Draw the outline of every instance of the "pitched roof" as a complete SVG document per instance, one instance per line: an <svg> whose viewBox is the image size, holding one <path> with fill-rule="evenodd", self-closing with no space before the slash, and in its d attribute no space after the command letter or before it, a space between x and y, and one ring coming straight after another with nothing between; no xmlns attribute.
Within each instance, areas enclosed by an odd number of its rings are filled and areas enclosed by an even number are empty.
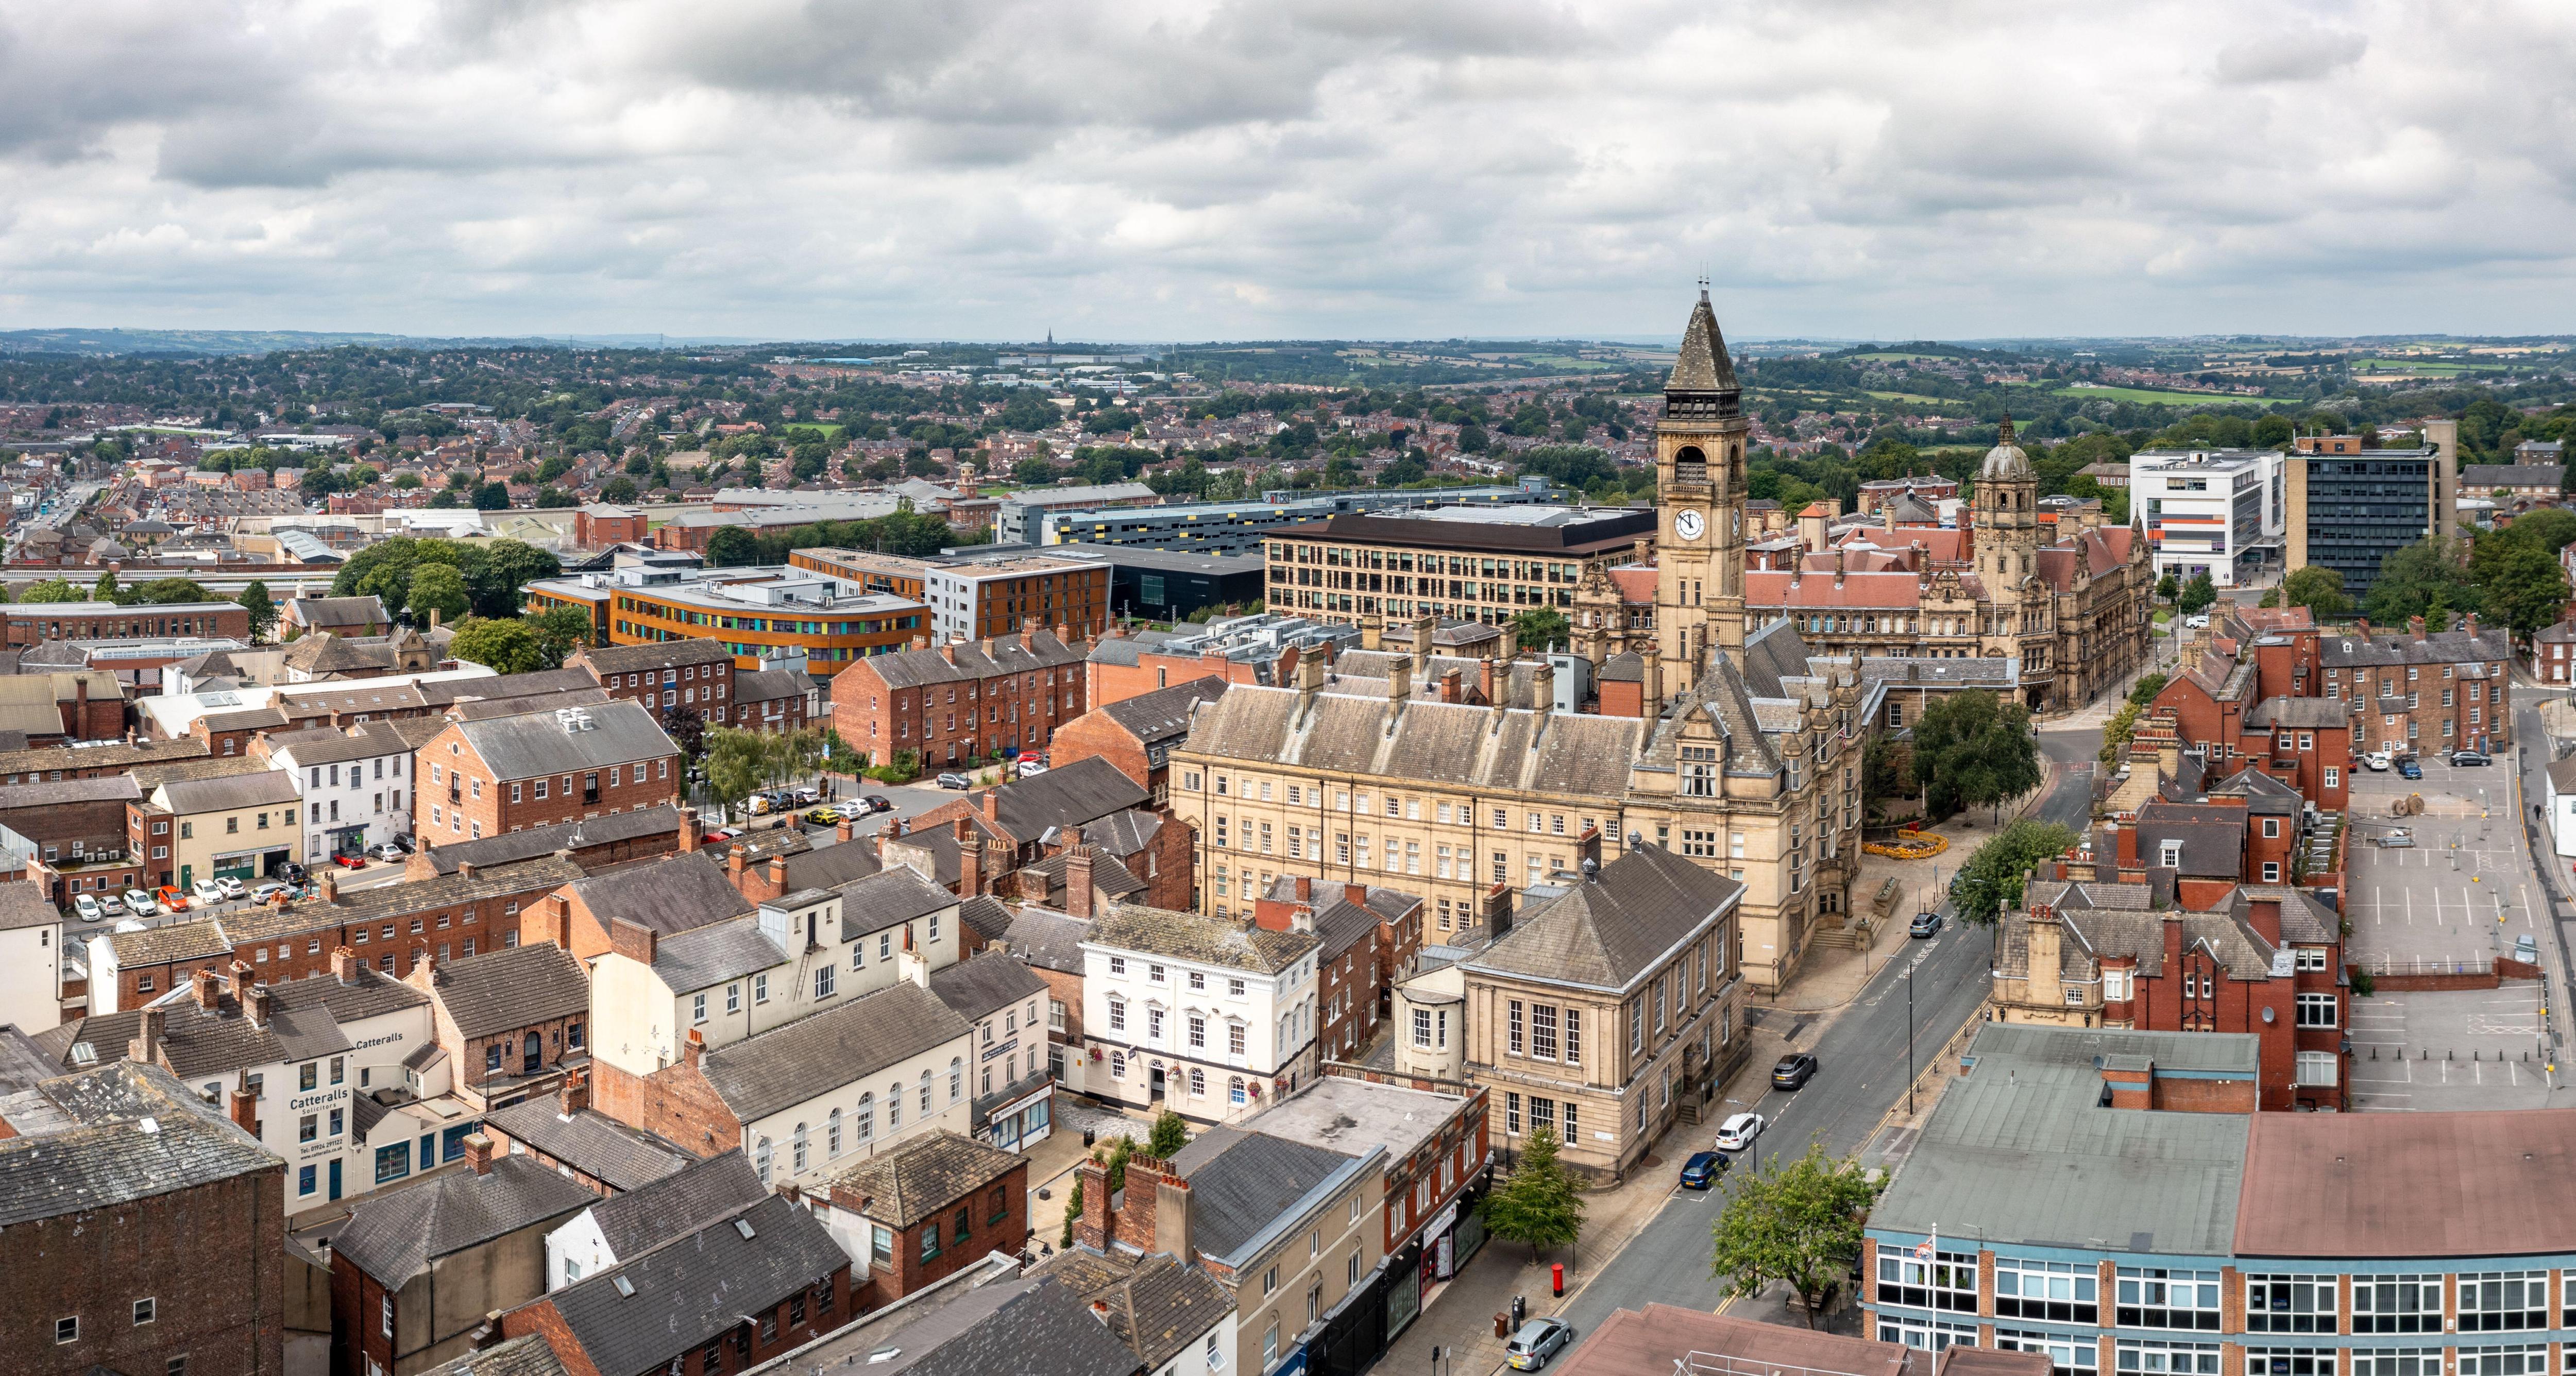
<svg viewBox="0 0 2576 1376"><path fill-rule="evenodd" d="M1083 824L1082 833L1083 842L1105 855L1124 859L1145 849L1159 832L1166 819L1162 814L1141 809L1130 809Z"/></svg>
<svg viewBox="0 0 2576 1376"><path fill-rule="evenodd" d="M468 1353L420 1373L419 1376L566 1376L565 1368L542 1333L529 1333L489 1348Z"/></svg>
<svg viewBox="0 0 2576 1376"><path fill-rule="evenodd" d="M1037 777L1002 784L989 791L996 816L991 820L1005 832L1024 843L1039 839L1048 828L1076 828L1105 816L1151 802L1148 792L1104 758L1092 757L1050 771ZM984 794L970 795L970 804L981 810Z"/></svg>
<svg viewBox="0 0 2576 1376"><path fill-rule="evenodd" d="M1214 1327L1235 1306L1232 1296L1206 1272L1163 1253L1137 1256L1069 1248L1039 1264L1028 1273L1036 1277L1054 1277L1073 1289L1084 1303L1107 1305L1107 1327L1151 1369L1156 1369Z"/></svg>
<svg viewBox="0 0 2576 1376"><path fill-rule="evenodd" d="M1287 768L1417 779L1427 784L1611 798L1625 796L1631 763L1643 753L1653 722L1610 716L1550 714L1430 701L1418 695L1399 709L1383 698L1321 693L1303 706L1297 689L1238 685L1196 714L1184 750L1270 769Z"/></svg>
<svg viewBox="0 0 2576 1376"><path fill-rule="evenodd" d="M839 885L837 892L842 896L843 939L848 940L873 933L956 906L959 897L928 881L909 868L898 866Z"/></svg>
<svg viewBox="0 0 2576 1376"><path fill-rule="evenodd" d="M1247 919L1229 919L1125 903L1115 903L1093 920L1086 944L1273 975L1318 949L1320 942L1313 933L1265 929Z"/></svg>
<svg viewBox="0 0 2576 1376"><path fill-rule="evenodd" d="M946 1005L968 1021L975 1021L1022 1000L1043 995L1049 987L1027 965L1008 953L988 951L931 973L931 990Z"/></svg>
<svg viewBox="0 0 2576 1376"><path fill-rule="evenodd" d="M866 1217L901 1231L941 1212L1026 1164L1025 1158L944 1129L905 1142L853 1165L822 1187L835 1195L852 1200Z"/></svg>
<svg viewBox="0 0 2576 1376"><path fill-rule="evenodd" d="M1056 1276L986 1279L977 1284L938 1291L939 1302L870 1316L842 1332L780 1359L784 1372L804 1376L838 1376L863 1369L872 1376L982 1376L1043 1370L1046 1376L1136 1376L1148 1368L1117 1334L1094 1318L1084 1301Z"/></svg>
<svg viewBox="0 0 2576 1376"><path fill-rule="evenodd" d="M616 843L678 832L679 808L666 804L634 811L527 828L472 840L429 845L420 852L440 874L451 874L467 862L484 869L553 854L561 850Z"/></svg>
<svg viewBox="0 0 2576 1376"><path fill-rule="evenodd" d="M2405 635L2379 634L2369 638L2325 632L2319 638L2320 661L2329 668L2435 664L2480 661L2505 662L2512 656L2504 635L2488 630L2473 638L2464 630L2431 631L2420 641Z"/></svg>
<svg viewBox="0 0 2576 1376"><path fill-rule="evenodd" d="M389 624L391 618L380 598L374 595L359 596L290 598L283 609L288 618L305 626L316 629Z"/></svg>
<svg viewBox="0 0 2576 1376"><path fill-rule="evenodd" d="M2186 804L2157 799L2139 807L2136 817L2139 856L2161 865L2164 841L2180 842L2178 873L2186 877L2233 878L2243 873L2245 839L2250 818L2248 808Z"/></svg>
<svg viewBox="0 0 2576 1376"><path fill-rule="evenodd" d="M708 851L699 850L618 865L574 879L569 886L603 928L610 919L622 917L648 927L664 937L749 914L756 906L733 887L724 869Z"/></svg>
<svg viewBox="0 0 2576 1376"><path fill-rule="evenodd" d="M1594 879L1576 882L1563 895L1543 902L1514 922L1511 930L1479 957L1467 963L1469 969L1519 978L1570 983L1619 991L1654 968L1666 954L1741 900L1744 885L1650 844L1637 847L1602 867Z"/></svg>
<svg viewBox="0 0 2576 1376"><path fill-rule="evenodd" d="M1222 697L1231 685L1225 679L1210 677L1171 685L1112 703L1100 709L1104 715L1140 742L1148 745L1185 735L1191 716L1199 703Z"/></svg>
<svg viewBox="0 0 2576 1376"><path fill-rule="evenodd" d="M738 1147L701 1160L681 1153L681 1163L671 1172L593 1205L589 1212L614 1258L634 1259L661 1242L696 1231L708 1223L740 1212L771 1194Z"/></svg>
<svg viewBox="0 0 2576 1376"><path fill-rule="evenodd" d="M1080 944L1089 938L1092 923L1061 912L1020 904L1007 910L1005 941L1010 951L1030 967L1077 975L1083 974L1085 962Z"/></svg>
<svg viewBox="0 0 2576 1376"><path fill-rule="evenodd" d="M865 668L892 689L972 681L1082 663L1086 654L1080 649L1070 647L1046 630L1023 635L1006 635L983 642L973 642L866 657L853 662L852 669Z"/></svg>
<svg viewBox="0 0 2576 1376"><path fill-rule="evenodd" d="M112 931L104 935L120 969L198 960L228 953L234 946L219 920L205 917L139 931Z"/></svg>
<svg viewBox="0 0 2576 1376"><path fill-rule="evenodd" d="M297 802L300 797L290 776L278 768L263 771L205 778L166 781L155 791L173 815L188 815Z"/></svg>
<svg viewBox="0 0 2576 1376"><path fill-rule="evenodd" d="M1732 393L1741 390L1705 288L1691 312L1673 369L1665 385L1666 392L1707 392Z"/></svg>
<svg viewBox="0 0 2576 1376"><path fill-rule="evenodd" d="M725 645L712 639L687 638L637 644L587 647L578 652L579 659L602 674L646 671L731 661L734 656Z"/></svg>
<svg viewBox="0 0 2576 1376"><path fill-rule="evenodd" d="M160 1068L121 1062L51 1079L0 1098L0 1112L15 1134L0 1140L0 1227L82 1212L222 1181L247 1173L283 1169L283 1161Z"/></svg>
<svg viewBox="0 0 2576 1376"><path fill-rule="evenodd" d="M634 702L619 700L566 710L582 712L591 725L573 730L551 710L452 724L501 781L570 773L674 755L679 751L646 709Z"/></svg>
<svg viewBox="0 0 2576 1376"><path fill-rule="evenodd" d="M31 881L0 883L0 931L55 925L63 922L62 914L51 902L43 886Z"/></svg>
<svg viewBox="0 0 2576 1376"><path fill-rule="evenodd" d="M589 1189L520 1154L493 1158L488 1174L466 1169L436 1175L412 1185L358 1200L346 1225L333 1239L334 1251L389 1288L398 1288L429 1269L433 1262L530 1227L543 1225L576 1215L598 1199Z"/></svg>
<svg viewBox="0 0 2576 1376"><path fill-rule="evenodd" d="M698 991L780 965L788 959L788 954L762 930L756 913L665 936L656 942L652 967L656 976L675 993Z"/></svg>
<svg viewBox="0 0 2576 1376"><path fill-rule="evenodd" d="M847 1256L810 1212L781 1196L771 1196L545 1297L597 1371L643 1372L698 1349L742 1324L744 1314L762 1312L849 1264Z"/></svg>
<svg viewBox="0 0 2576 1376"><path fill-rule="evenodd" d="M839 1006L703 1054L702 1074L739 1120L747 1121L802 1103L922 1052L969 1035L971 1027L925 988L903 981Z"/></svg>
<svg viewBox="0 0 2576 1376"><path fill-rule="evenodd" d="M1257 1131L1219 1125L1200 1135L1173 1157L1170 1164L1190 1184L1192 1247L1207 1256L1230 1261L1310 1192L1358 1163L1358 1157Z"/></svg>
<svg viewBox="0 0 2576 1376"><path fill-rule="evenodd" d="M2536 1109L2395 1115L2274 1113L2252 1115L2242 1190L2230 1245L2245 1256L2359 1258L2520 1255L2554 1253L2576 1227L2576 1205L2562 1183L2576 1163L2576 1110Z"/></svg>
<svg viewBox="0 0 2576 1376"><path fill-rule="evenodd" d="M560 1096L551 1094L527 1099L486 1114L486 1122L507 1136L621 1191L635 1191L688 1167L698 1159L688 1151L652 1133L623 1124L594 1109L564 1115Z"/></svg>
<svg viewBox="0 0 2576 1376"><path fill-rule="evenodd" d="M583 965L570 952L548 941L498 949L430 966L431 993L464 1038L473 1039L587 1012L589 1002L589 981Z"/></svg>

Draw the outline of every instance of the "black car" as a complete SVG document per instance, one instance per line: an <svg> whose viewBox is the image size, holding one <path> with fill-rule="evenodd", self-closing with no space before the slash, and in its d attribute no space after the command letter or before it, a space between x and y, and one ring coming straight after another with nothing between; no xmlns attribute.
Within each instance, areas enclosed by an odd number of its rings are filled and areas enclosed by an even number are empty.
<svg viewBox="0 0 2576 1376"><path fill-rule="evenodd" d="M2467 750L2454 751L2449 758L2449 763L2454 766L2484 766L2490 763L2489 757L2483 753Z"/></svg>
<svg viewBox="0 0 2576 1376"><path fill-rule="evenodd" d="M1926 938L1935 935L1943 929L1944 921L1939 912L1925 911L1915 915L1909 926L1909 936L1913 938Z"/></svg>
<svg viewBox="0 0 2576 1376"><path fill-rule="evenodd" d="M1780 1059L1771 1073L1771 1082L1774 1088L1793 1090L1801 1088L1816 1072L1819 1066L1816 1057L1809 1053L1788 1053Z"/></svg>
<svg viewBox="0 0 2576 1376"><path fill-rule="evenodd" d="M860 800L870 813L879 813L893 810L893 803L883 795L870 794L865 796Z"/></svg>

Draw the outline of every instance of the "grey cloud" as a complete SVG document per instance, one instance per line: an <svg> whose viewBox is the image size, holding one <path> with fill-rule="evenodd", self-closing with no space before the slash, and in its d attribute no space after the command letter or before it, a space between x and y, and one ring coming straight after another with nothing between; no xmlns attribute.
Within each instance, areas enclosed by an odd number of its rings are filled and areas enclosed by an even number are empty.
<svg viewBox="0 0 2576 1376"><path fill-rule="evenodd" d="M2282 82L2318 82L2336 78L2360 61L2370 45L2365 34L2319 28L2264 36L2222 46L2216 55L2216 73L2222 84L2237 85Z"/></svg>

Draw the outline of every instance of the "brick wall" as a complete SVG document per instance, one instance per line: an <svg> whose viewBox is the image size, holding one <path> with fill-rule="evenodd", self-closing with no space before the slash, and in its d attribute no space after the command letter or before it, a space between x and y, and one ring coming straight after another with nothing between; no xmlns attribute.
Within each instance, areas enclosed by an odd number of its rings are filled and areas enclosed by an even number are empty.
<svg viewBox="0 0 2576 1376"><path fill-rule="evenodd" d="M414 828L434 844L501 835L506 832L633 811L680 802L682 766L676 753L650 760L534 780L500 780L491 762L482 761L470 747L451 755L447 747L463 738L451 729L420 749L415 768L427 774L413 794Z"/></svg>
<svg viewBox="0 0 2576 1376"><path fill-rule="evenodd" d="M1049 748L1051 766L1060 768L1087 758L1102 758L1133 781L1160 796L1160 771L1151 770L1143 742L1104 712L1095 709L1061 726Z"/></svg>
<svg viewBox="0 0 2576 1376"><path fill-rule="evenodd" d="M1010 746L1031 749L1049 748L1058 728L1086 711L1083 665L1072 663L1028 672L902 688L890 687L867 658L841 671L832 683L832 723L849 747L883 763L904 749L917 752L925 769L960 761L969 756L991 756ZM953 645L941 649L953 661Z"/></svg>
<svg viewBox="0 0 2576 1376"><path fill-rule="evenodd" d="M698 1071L694 1044L679 1062L641 1077L603 1061L595 1061L589 1070L593 1108L621 1122L660 1135L706 1158L743 1145L741 1123Z"/></svg>
<svg viewBox="0 0 2576 1376"><path fill-rule="evenodd" d="M1027 1168L1024 1161L965 1199L949 1201L915 1226L898 1233L890 1267L871 1270L858 1295L863 1309L871 1311L915 1292L968 1266L991 1252L1014 1254L1029 1244ZM923 1261L922 1231L934 1223L940 1228L938 1255ZM864 1201L836 1188L831 1195L833 1206L864 1214ZM968 1229L961 1243L954 1224L958 1209L967 1209ZM998 1190L1001 1209L993 1209Z"/></svg>
<svg viewBox="0 0 2576 1376"><path fill-rule="evenodd" d="M188 1376L268 1376L281 1370L286 1296L279 1262L284 1244L282 1165L258 1172L103 1209L69 1212L0 1230L0 1274L10 1277L0 1296L0 1367L15 1372L109 1370L161 1374L171 1357L186 1355ZM53 1342L57 1319L78 1317L80 1340L60 1347ZM153 1322L134 1324L133 1301L153 1300Z"/></svg>

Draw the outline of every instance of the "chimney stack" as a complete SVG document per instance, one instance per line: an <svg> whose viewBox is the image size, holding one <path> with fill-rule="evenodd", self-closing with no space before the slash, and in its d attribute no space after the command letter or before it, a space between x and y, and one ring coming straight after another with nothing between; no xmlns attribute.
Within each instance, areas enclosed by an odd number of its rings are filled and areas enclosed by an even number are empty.
<svg viewBox="0 0 2576 1376"><path fill-rule="evenodd" d="M695 852L699 847L703 836L701 821L695 808L680 808L677 835L677 849L683 853Z"/></svg>
<svg viewBox="0 0 2576 1376"><path fill-rule="evenodd" d="M1168 1169L1157 1170L1154 1191L1154 1250L1170 1254L1184 1266L1193 1265L1190 1186L1187 1180L1174 1174Z"/></svg>
<svg viewBox="0 0 2576 1376"><path fill-rule="evenodd" d="M1295 900L1301 902L1311 902L1313 894L1313 878L1305 875L1293 876L1293 889Z"/></svg>
<svg viewBox="0 0 2576 1376"><path fill-rule="evenodd" d="M325 871L319 876L318 883L320 899L325 904L336 904L338 900L338 880L336 871Z"/></svg>
<svg viewBox="0 0 2576 1376"><path fill-rule="evenodd" d="M200 1011L210 1013L217 1011L219 1004L218 976L212 968L200 968L192 973L192 989L194 1002Z"/></svg>
<svg viewBox="0 0 2576 1376"><path fill-rule="evenodd" d="M703 1032L693 1027L689 1032L682 1048L684 1063L693 1069L700 1067L706 1048Z"/></svg>
<svg viewBox="0 0 2576 1376"><path fill-rule="evenodd" d="M1093 915L1093 885L1094 853L1089 845L1076 845L1067 853L1065 911L1072 917L1088 920Z"/></svg>
<svg viewBox="0 0 2576 1376"><path fill-rule="evenodd" d="M341 945L334 948L330 957L330 967L332 975L342 985L354 985L357 981L357 971L365 967L363 960L350 946Z"/></svg>
<svg viewBox="0 0 2576 1376"><path fill-rule="evenodd" d="M848 843L855 839L855 825L853 820L845 814L836 824L836 840L841 843Z"/></svg>
<svg viewBox="0 0 2576 1376"><path fill-rule="evenodd" d="M129 1044L128 1059L148 1065L157 1063L166 1025L167 1011L157 1007L146 1007L141 1012L136 1034Z"/></svg>
<svg viewBox="0 0 2576 1376"><path fill-rule="evenodd" d="M567 1073L560 1090L560 1113L567 1118L589 1109L590 1098L586 1075L578 1069Z"/></svg>
<svg viewBox="0 0 2576 1376"><path fill-rule="evenodd" d="M494 1142L485 1132L477 1131L464 1138L465 1159L472 1172L478 1176L488 1176L492 1168Z"/></svg>
<svg viewBox="0 0 2576 1376"><path fill-rule="evenodd" d="M1290 930L1297 932L1312 933L1315 928L1315 913L1311 904L1301 902L1292 905L1290 912Z"/></svg>
<svg viewBox="0 0 2576 1376"><path fill-rule="evenodd" d="M2412 641L2420 643L2426 640L2426 622L2424 617L2419 615L2408 618L2409 631Z"/></svg>
<svg viewBox="0 0 2576 1376"><path fill-rule="evenodd" d="M961 817L957 823L959 838L959 853L957 893L962 898L970 898L982 892L983 869L982 858L983 845L981 837L975 833L971 823Z"/></svg>
<svg viewBox="0 0 2576 1376"><path fill-rule="evenodd" d="M256 1092L249 1088L247 1072L241 1072L237 1077L237 1085L228 1095L228 1116L238 1126L255 1137L259 1134L258 1097Z"/></svg>

